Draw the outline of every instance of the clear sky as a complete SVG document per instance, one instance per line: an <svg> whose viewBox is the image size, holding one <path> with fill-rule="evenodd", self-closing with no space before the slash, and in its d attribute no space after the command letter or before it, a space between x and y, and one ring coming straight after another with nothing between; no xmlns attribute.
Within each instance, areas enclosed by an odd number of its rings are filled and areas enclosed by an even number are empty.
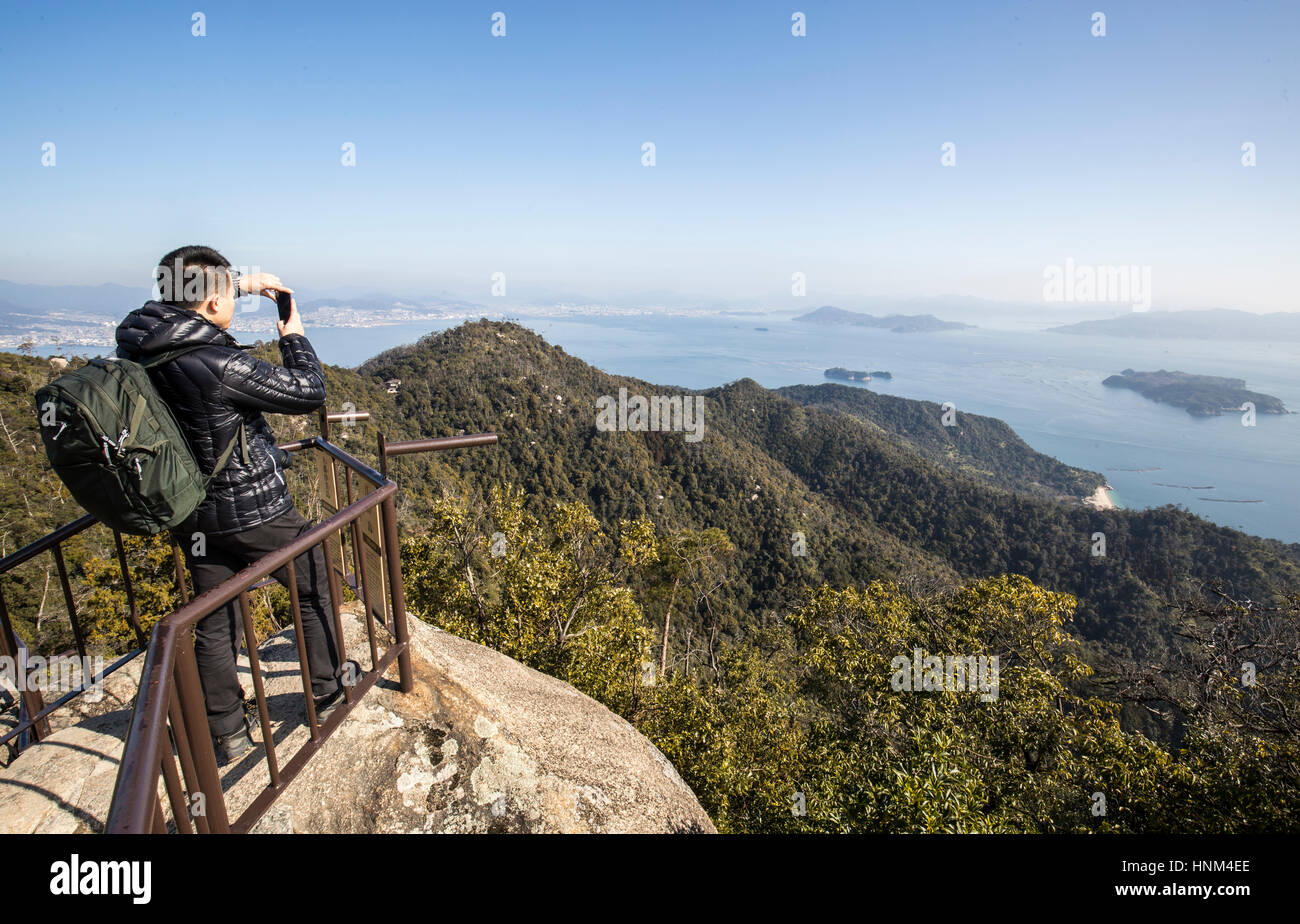
<svg viewBox="0 0 1300 924"><path fill-rule="evenodd" d="M4 3L0 11L0 277L26 283L147 283L156 257L180 243L211 243L238 264L256 264L300 287L455 292L486 299L492 272L505 272L508 286L601 296L658 290L714 296L789 296L791 272L806 272L810 302L837 295L969 295L1040 302L1044 267L1065 262L1151 266L1155 307L1300 308L1295 292L1300 244L1300 4L1296 0L928 2L548 3L314 3L295 12L282 3L125 2L109 4ZM806 13L807 37L791 36L791 13ZM1106 12L1106 37L1091 35L1093 10ZM506 13L506 37L491 36L493 12ZM1242 143L1256 145L1257 167L1242 167ZM642 142L656 144L656 166L642 167ZM191 35L194 10L206 14L206 37ZM956 144L956 166L940 166L943 143ZM341 145L356 144L356 167L343 167ZM44 143L55 143L55 167L41 166Z"/></svg>

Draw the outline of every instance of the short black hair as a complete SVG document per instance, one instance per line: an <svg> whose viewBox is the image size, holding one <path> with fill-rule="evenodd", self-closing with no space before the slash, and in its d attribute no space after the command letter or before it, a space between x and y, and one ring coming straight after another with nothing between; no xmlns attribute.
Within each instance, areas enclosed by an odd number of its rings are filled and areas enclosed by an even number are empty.
<svg viewBox="0 0 1300 924"><path fill-rule="evenodd" d="M163 256L154 272L162 302L171 306L196 310L212 295L220 292L229 276L230 262L213 248L200 245L188 245L176 249Z"/></svg>

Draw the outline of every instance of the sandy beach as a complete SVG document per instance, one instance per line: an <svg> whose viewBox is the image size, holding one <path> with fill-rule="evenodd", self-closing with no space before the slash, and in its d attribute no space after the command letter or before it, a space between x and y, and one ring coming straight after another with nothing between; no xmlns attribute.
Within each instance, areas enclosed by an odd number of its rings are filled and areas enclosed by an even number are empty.
<svg viewBox="0 0 1300 924"><path fill-rule="evenodd" d="M1084 503L1097 509L1102 510L1117 509L1116 505L1111 499L1108 492L1114 489L1108 483L1102 487L1100 487L1091 495L1083 499Z"/></svg>

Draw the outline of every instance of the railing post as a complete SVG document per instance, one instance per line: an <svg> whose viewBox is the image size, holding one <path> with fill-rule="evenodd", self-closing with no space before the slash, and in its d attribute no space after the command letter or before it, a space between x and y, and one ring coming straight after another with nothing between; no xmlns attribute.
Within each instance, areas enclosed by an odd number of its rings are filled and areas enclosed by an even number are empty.
<svg viewBox="0 0 1300 924"><path fill-rule="evenodd" d="M127 598L130 624L136 635L138 645L142 648L147 645L147 639L141 627L139 620L139 612L132 585L123 540L119 531L115 530L113 532L120 566L123 577L125 594Z"/></svg>
<svg viewBox="0 0 1300 924"><path fill-rule="evenodd" d="M87 657L85 640L81 630L69 579L66 564L62 553L61 544L55 543L51 549L58 571L78 655L83 659Z"/></svg>
<svg viewBox="0 0 1300 924"><path fill-rule="evenodd" d="M191 795L202 791L190 746L187 730L176 695L169 695L167 709L167 714L170 721L170 733L175 745L187 791ZM194 823L199 833L204 834L210 833L206 814L194 815Z"/></svg>
<svg viewBox="0 0 1300 924"><path fill-rule="evenodd" d="M357 595L360 599L370 625L373 626L373 607L382 605L382 586L380 600L375 602L373 590L366 567L365 557L360 551L362 547L361 530L359 520L354 520L351 524L352 544L355 552L354 575L357 588ZM380 580L380 575L374 575L375 580Z"/></svg>
<svg viewBox="0 0 1300 924"><path fill-rule="evenodd" d="M271 786L278 789L281 784L280 776L273 735L266 698L258 651L258 642L252 614L251 603L247 590L242 590L238 598L243 620L245 642L248 654L250 671L253 681L265 754L267 759Z"/></svg>
<svg viewBox="0 0 1300 924"><path fill-rule="evenodd" d="M393 613L394 633L398 644L402 646L398 657L400 689L404 693L410 693L413 687L413 677L409 645L409 632L405 607L396 517L395 494L389 494L381 503L382 525L390 596Z"/></svg>
<svg viewBox="0 0 1300 924"><path fill-rule="evenodd" d="M0 654L11 659L16 668L25 673L25 665L20 660L20 649L26 647L21 645L11 623L2 587L0 589ZM29 716L37 716L45 707L44 699L39 690L29 690L24 677L15 677L22 682L18 684L21 701ZM51 734L48 718L43 718L33 724L30 730L33 741L40 741ZM16 667L22 663L21 669ZM21 740L19 746L21 750Z"/></svg>
<svg viewBox="0 0 1300 924"><path fill-rule="evenodd" d="M360 591L364 584L363 577L362 553L359 538L358 525L354 519L352 523L352 542L355 589L359 598L361 597ZM345 466L344 471L346 506L351 507L353 502L352 481L352 470Z"/></svg>
<svg viewBox="0 0 1300 924"><path fill-rule="evenodd" d="M161 761L161 769L172 811L173 819L178 832L184 834L190 834L194 832L189 815L189 805L184 797L184 793L172 755L169 751L163 755Z"/></svg>
<svg viewBox="0 0 1300 924"><path fill-rule="evenodd" d="M304 636L294 560L290 559L286 564L286 585L289 591L291 614L293 618L295 639L305 702L305 708L308 721L310 741L316 742L319 738L319 725L316 714L307 649Z"/></svg>
<svg viewBox="0 0 1300 924"><path fill-rule="evenodd" d="M175 665L176 694L180 705L199 782L204 798L209 828L212 833L230 833L230 829L221 782L216 761L215 751L209 729L202 687L198 672L192 630L185 629L180 632Z"/></svg>

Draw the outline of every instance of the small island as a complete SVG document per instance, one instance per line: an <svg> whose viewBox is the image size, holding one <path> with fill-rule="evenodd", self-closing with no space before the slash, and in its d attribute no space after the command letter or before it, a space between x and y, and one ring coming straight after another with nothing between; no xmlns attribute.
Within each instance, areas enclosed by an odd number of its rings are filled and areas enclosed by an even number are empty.
<svg viewBox="0 0 1300 924"><path fill-rule="evenodd" d="M1121 374L1108 377L1102 383L1107 387L1131 389L1151 400L1181 407L1194 416L1219 416L1226 412L1239 412L1245 403L1252 402L1258 414L1285 414L1290 413L1278 398L1265 394L1248 391L1243 379L1190 374L1179 371L1140 372L1127 368Z"/></svg>
<svg viewBox="0 0 1300 924"><path fill-rule="evenodd" d="M895 333L919 333L965 329L973 326L964 323L944 321L929 314L919 315L907 315L895 314L879 317L864 313L844 310L833 306L824 306L797 317L793 321L829 326L836 325L883 328Z"/></svg>
<svg viewBox="0 0 1300 924"><path fill-rule="evenodd" d="M891 379L892 375L888 372L882 371L869 371L852 370L841 367L835 367L824 370L825 378L846 381L864 382L872 380L872 378Z"/></svg>

